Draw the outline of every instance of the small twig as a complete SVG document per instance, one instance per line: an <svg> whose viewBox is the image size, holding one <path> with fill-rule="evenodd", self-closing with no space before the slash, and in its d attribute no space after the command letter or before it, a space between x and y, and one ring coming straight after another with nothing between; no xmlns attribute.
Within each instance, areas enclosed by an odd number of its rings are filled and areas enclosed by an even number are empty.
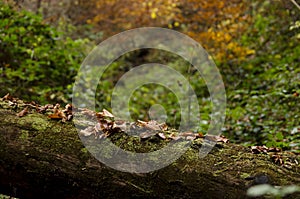
<svg viewBox="0 0 300 199"><path fill-rule="evenodd" d="M147 190L146 190L143 188L132 183L128 181L125 181L125 183L130 185L141 191L145 193L151 193L151 191Z"/></svg>
<svg viewBox="0 0 300 199"><path fill-rule="evenodd" d="M300 11L300 7L298 3L294 0L289 0L297 7Z"/></svg>
<svg viewBox="0 0 300 199"><path fill-rule="evenodd" d="M190 125L190 121L191 117L190 119L191 109L191 95L190 97L192 90L191 92L191 87L189 84L188 91L188 127L190 127L191 123ZM191 82L191 70L192 64L190 64L188 70L188 79L190 85ZM193 57L192 58L193 60Z"/></svg>

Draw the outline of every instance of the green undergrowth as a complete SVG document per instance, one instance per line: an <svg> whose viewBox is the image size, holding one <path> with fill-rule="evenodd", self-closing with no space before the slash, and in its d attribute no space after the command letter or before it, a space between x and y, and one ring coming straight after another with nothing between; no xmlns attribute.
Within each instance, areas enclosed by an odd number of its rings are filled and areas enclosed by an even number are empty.
<svg viewBox="0 0 300 199"><path fill-rule="evenodd" d="M80 39L74 40L60 32L43 21L42 16L23 10L19 10L10 5L0 1L0 75L0 95L2 96L9 93L29 101L34 100L41 103L52 102L59 102L66 103L70 95L73 81L79 67L87 52L89 41L88 39Z"/></svg>
<svg viewBox="0 0 300 199"><path fill-rule="evenodd" d="M268 1L263 2L253 1L249 7L249 13L252 17L253 23L246 33L239 38L239 42L244 46L254 50L255 54L243 61L233 60L226 60L222 62L215 60L223 78L227 94L227 100L226 121L221 132L233 142L245 145L264 145L298 153L300 152L300 122L299 118L300 90L300 72L299 67L300 47L299 43L300 19L295 9L284 9L281 3ZM80 39L74 40L65 33L61 33L43 21L42 17L26 11L16 9L1 3L0 14L0 52L0 70L1 74L0 83L0 95L4 96L8 92L15 96L28 101L36 101L42 104L59 102L70 103L72 95L72 86L80 64L93 44L87 39ZM110 64L98 83L96 94L89 99L95 102L97 112L104 108L111 111L111 102L115 85L121 77L135 66L147 63L158 63L167 65L176 70L189 81L198 99L200 118L200 123L192 130L206 134L210 125L212 105L206 83L199 73L185 60L180 57L161 50L154 50L144 49L126 53ZM179 128L181 120L187 118L182 113L178 96L162 85L146 84L140 86L134 91L129 99L124 99L120 96L120 100L124 102L120 107L129 106L130 117L134 120L151 120L149 110L159 104L163 107L164 111L156 110L160 115L156 115L156 119L166 123L175 130ZM182 85L182 82L168 82L172 84ZM85 89L77 95L84 95ZM114 142L122 146L127 144ZM144 146L148 151L152 147ZM188 103L188 96L184 102Z"/></svg>

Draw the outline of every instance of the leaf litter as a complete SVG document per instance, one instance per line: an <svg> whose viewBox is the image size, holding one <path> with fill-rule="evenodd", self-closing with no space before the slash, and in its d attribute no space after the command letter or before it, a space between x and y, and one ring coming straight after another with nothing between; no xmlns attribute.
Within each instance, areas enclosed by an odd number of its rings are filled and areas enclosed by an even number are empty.
<svg viewBox="0 0 300 199"><path fill-rule="evenodd" d="M123 133L132 132L139 137L141 141L151 139L154 137L163 140L172 140L176 141L182 139L192 141L200 138L202 139L206 139L220 143L228 143L229 139L222 135L218 136L210 135L203 135L202 132L195 132L187 131L182 133L170 128L166 123L160 123L154 120L147 121L137 120L136 122L132 122L120 120L115 120L115 116L107 110L105 109L99 112L92 111L84 108L75 108L72 104L68 104L62 109L60 104L52 104L40 105L35 102L25 102L17 98L12 97L10 94L6 94L4 97L0 98L0 101L6 101L10 109L18 110L22 110L16 114L19 117L24 117L29 114L34 110L38 113L47 115L48 119L64 122L72 121L74 116L74 112L79 113L85 116L85 118L96 119L96 123L94 122L85 121L83 127L79 133L81 136L88 137L93 136L97 139L104 139L109 137L115 133ZM261 153L269 155L271 160L276 164L289 168L293 165L298 165L299 163L296 158L285 157L282 153L281 149L275 147L257 146L251 146L250 148L252 153L257 154Z"/></svg>
<svg viewBox="0 0 300 199"><path fill-rule="evenodd" d="M67 104L63 109L59 103L54 105L52 104L40 105L34 102L25 102L16 98L12 97L10 94L6 94L3 98L0 98L3 101L8 101L11 106L15 106L19 108L23 107L23 110L16 114L18 115L16 116L23 117L30 113L30 110L34 110L39 113L46 114L49 119L54 120L65 122L72 121L75 112L85 116L85 118L97 119L96 123L86 121L84 126L79 132L79 134L86 137L91 136L95 136L95 139L102 139L106 138L110 136L114 133L123 132L130 132L138 136L142 140L146 140L151 138L156 137L162 140L176 140L183 139L192 141L199 138L206 138L218 142L228 143L230 141L223 136L211 136L213 135L206 136L199 132L180 132L170 131L170 129L166 123L160 123L154 120L147 121L137 120L136 122L132 122L120 120L114 120L115 116L107 110L105 109L99 112L92 111L84 108L76 108L71 104Z"/></svg>

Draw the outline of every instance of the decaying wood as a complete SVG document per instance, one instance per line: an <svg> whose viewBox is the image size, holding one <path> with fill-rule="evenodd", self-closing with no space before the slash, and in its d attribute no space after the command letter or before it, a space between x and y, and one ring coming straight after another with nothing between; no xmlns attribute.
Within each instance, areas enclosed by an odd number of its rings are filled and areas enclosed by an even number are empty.
<svg viewBox="0 0 300 199"><path fill-rule="evenodd" d="M253 154L250 149L242 146L226 143L217 144L205 158L199 159L197 145L193 145L182 157L172 164L160 170L145 174L126 173L109 168L92 157L84 147L72 122L68 121L65 122L54 120L29 108L27 114L19 114L24 108L3 99L0 103L0 193L21 198L231 198L245 198L246 191L249 186L259 183L259 176L265 176L263 183L278 185L300 184L299 170L299 157L292 154L283 162L274 163L270 154Z"/></svg>

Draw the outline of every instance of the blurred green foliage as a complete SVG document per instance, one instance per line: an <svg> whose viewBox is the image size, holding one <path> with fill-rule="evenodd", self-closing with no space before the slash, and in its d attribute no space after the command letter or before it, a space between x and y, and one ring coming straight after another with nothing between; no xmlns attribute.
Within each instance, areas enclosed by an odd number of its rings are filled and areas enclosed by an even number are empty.
<svg viewBox="0 0 300 199"><path fill-rule="evenodd" d="M249 11L253 19L253 24L249 28L247 32L235 41L254 50L255 54L242 61L230 60L223 61L215 60L222 74L227 92L227 117L223 132L231 141L248 145L265 145L300 152L300 65L300 17L295 7L285 8L281 1L256 1L249 2ZM34 100L41 103L70 102L72 86L77 71L84 58L93 45L88 39L71 39L72 32L76 32L76 26L68 27L69 32L64 28L66 24L62 24L60 30L64 30L64 33L59 32L51 26L44 23L41 17L26 11L18 11L2 3L0 7L0 96L8 93L26 100ZM149 51L137 51L126 54L111 64L103 76L97 87L96 100L97 111L103 108L110 110L111 97L113 89L119 78L133 67L145 63L156 63L165 64L175 69L188 79L197 95L200 108L201 122L198 130L205 134L209 125L211 110L211 103L208 90L203 79L199 79L200 75L184 60L167 52L156 50ZM135 119L149 120L148 110L155 104L161 104L165 109L168 124L174 127L178 127L181 115L178 100L168 89L161 86L149 84L141 87L132 94L129 103L131 116ZM84 32L85 38L88 33Z"/></svg>
<svg viewBox="0 0 300 199"><path fill-rule="evenodd" d="M113 90L120 77L130 70L133 66L137 66L148 63L157 63L166 65L177 71L191 82L191 86L197 95L201 119L203 123L199 128L200 131L206 132L208 128L208 124L211 105L209 98L209 93L205 83L198 71L194 68L184 59L169 52L155 49L141 49L122 56L108 67L106 71L103 74L99 83L96 94L96 104L99 111L105 108L109 109ZM141 120L147 120L151 119L149 116L149 109L154 105L159 104L163 106L167 116L166 121L168 124L176 128L180 125L181 117L181 109L177 96L168 88L161 85L151 84L142 85L133 92L128 102L129 104L129 109L131 116L134 120L140 119ZM181 82L170 82L170 84L177 84L180 86Z"/></svg>
<svg viewBox="0 0 300 199"><path fill-rule="evenodd" d="M51 102L66 102L69 97L71 89L68 85L72 84L80 64L85 56L85 52L83 46L89 42L85 39L73 40L64 36L49 25L42 22L42 17L23 10L17 10L9 5L0 2L0 72L1 76L0 83L0 95L4 95L10 93L16 96L22 96L23 99L38 101L42 103Z"/></svg>
<svg viewBox="0 0 300 199"><path fill-rule="evenodd" d="M258 185L255 185L251 187L247 190L247 196L252 197L260 197L264 196L264 198L271 198L280 199L288 197L292 194L295 193L300 192L300 187L296 185L282 186L283 187L277 186L272 186L268 184L262 184Z"/></svg>
<svg viewBox="0 0 300 199"><path fill-rule="evenodd" d="M240 65L238 75L238 79L236 76L228 77L229 82L234 84L234 86L227 86L228 98L228 110L226 127L223 132L228 136L233 138L238 142L251 145L256 144L282 148L288 150L300 151L300 105L300 69L299 65L300 61L300 41L299 37L300 29L298 25L300 18L297 8L286 9L279 3L272 3L268 1L258 3L257 1L252 12L254 18L253 27L250 27L248 33L242 36L240 41L256 50L256 55Z"/></svg>

